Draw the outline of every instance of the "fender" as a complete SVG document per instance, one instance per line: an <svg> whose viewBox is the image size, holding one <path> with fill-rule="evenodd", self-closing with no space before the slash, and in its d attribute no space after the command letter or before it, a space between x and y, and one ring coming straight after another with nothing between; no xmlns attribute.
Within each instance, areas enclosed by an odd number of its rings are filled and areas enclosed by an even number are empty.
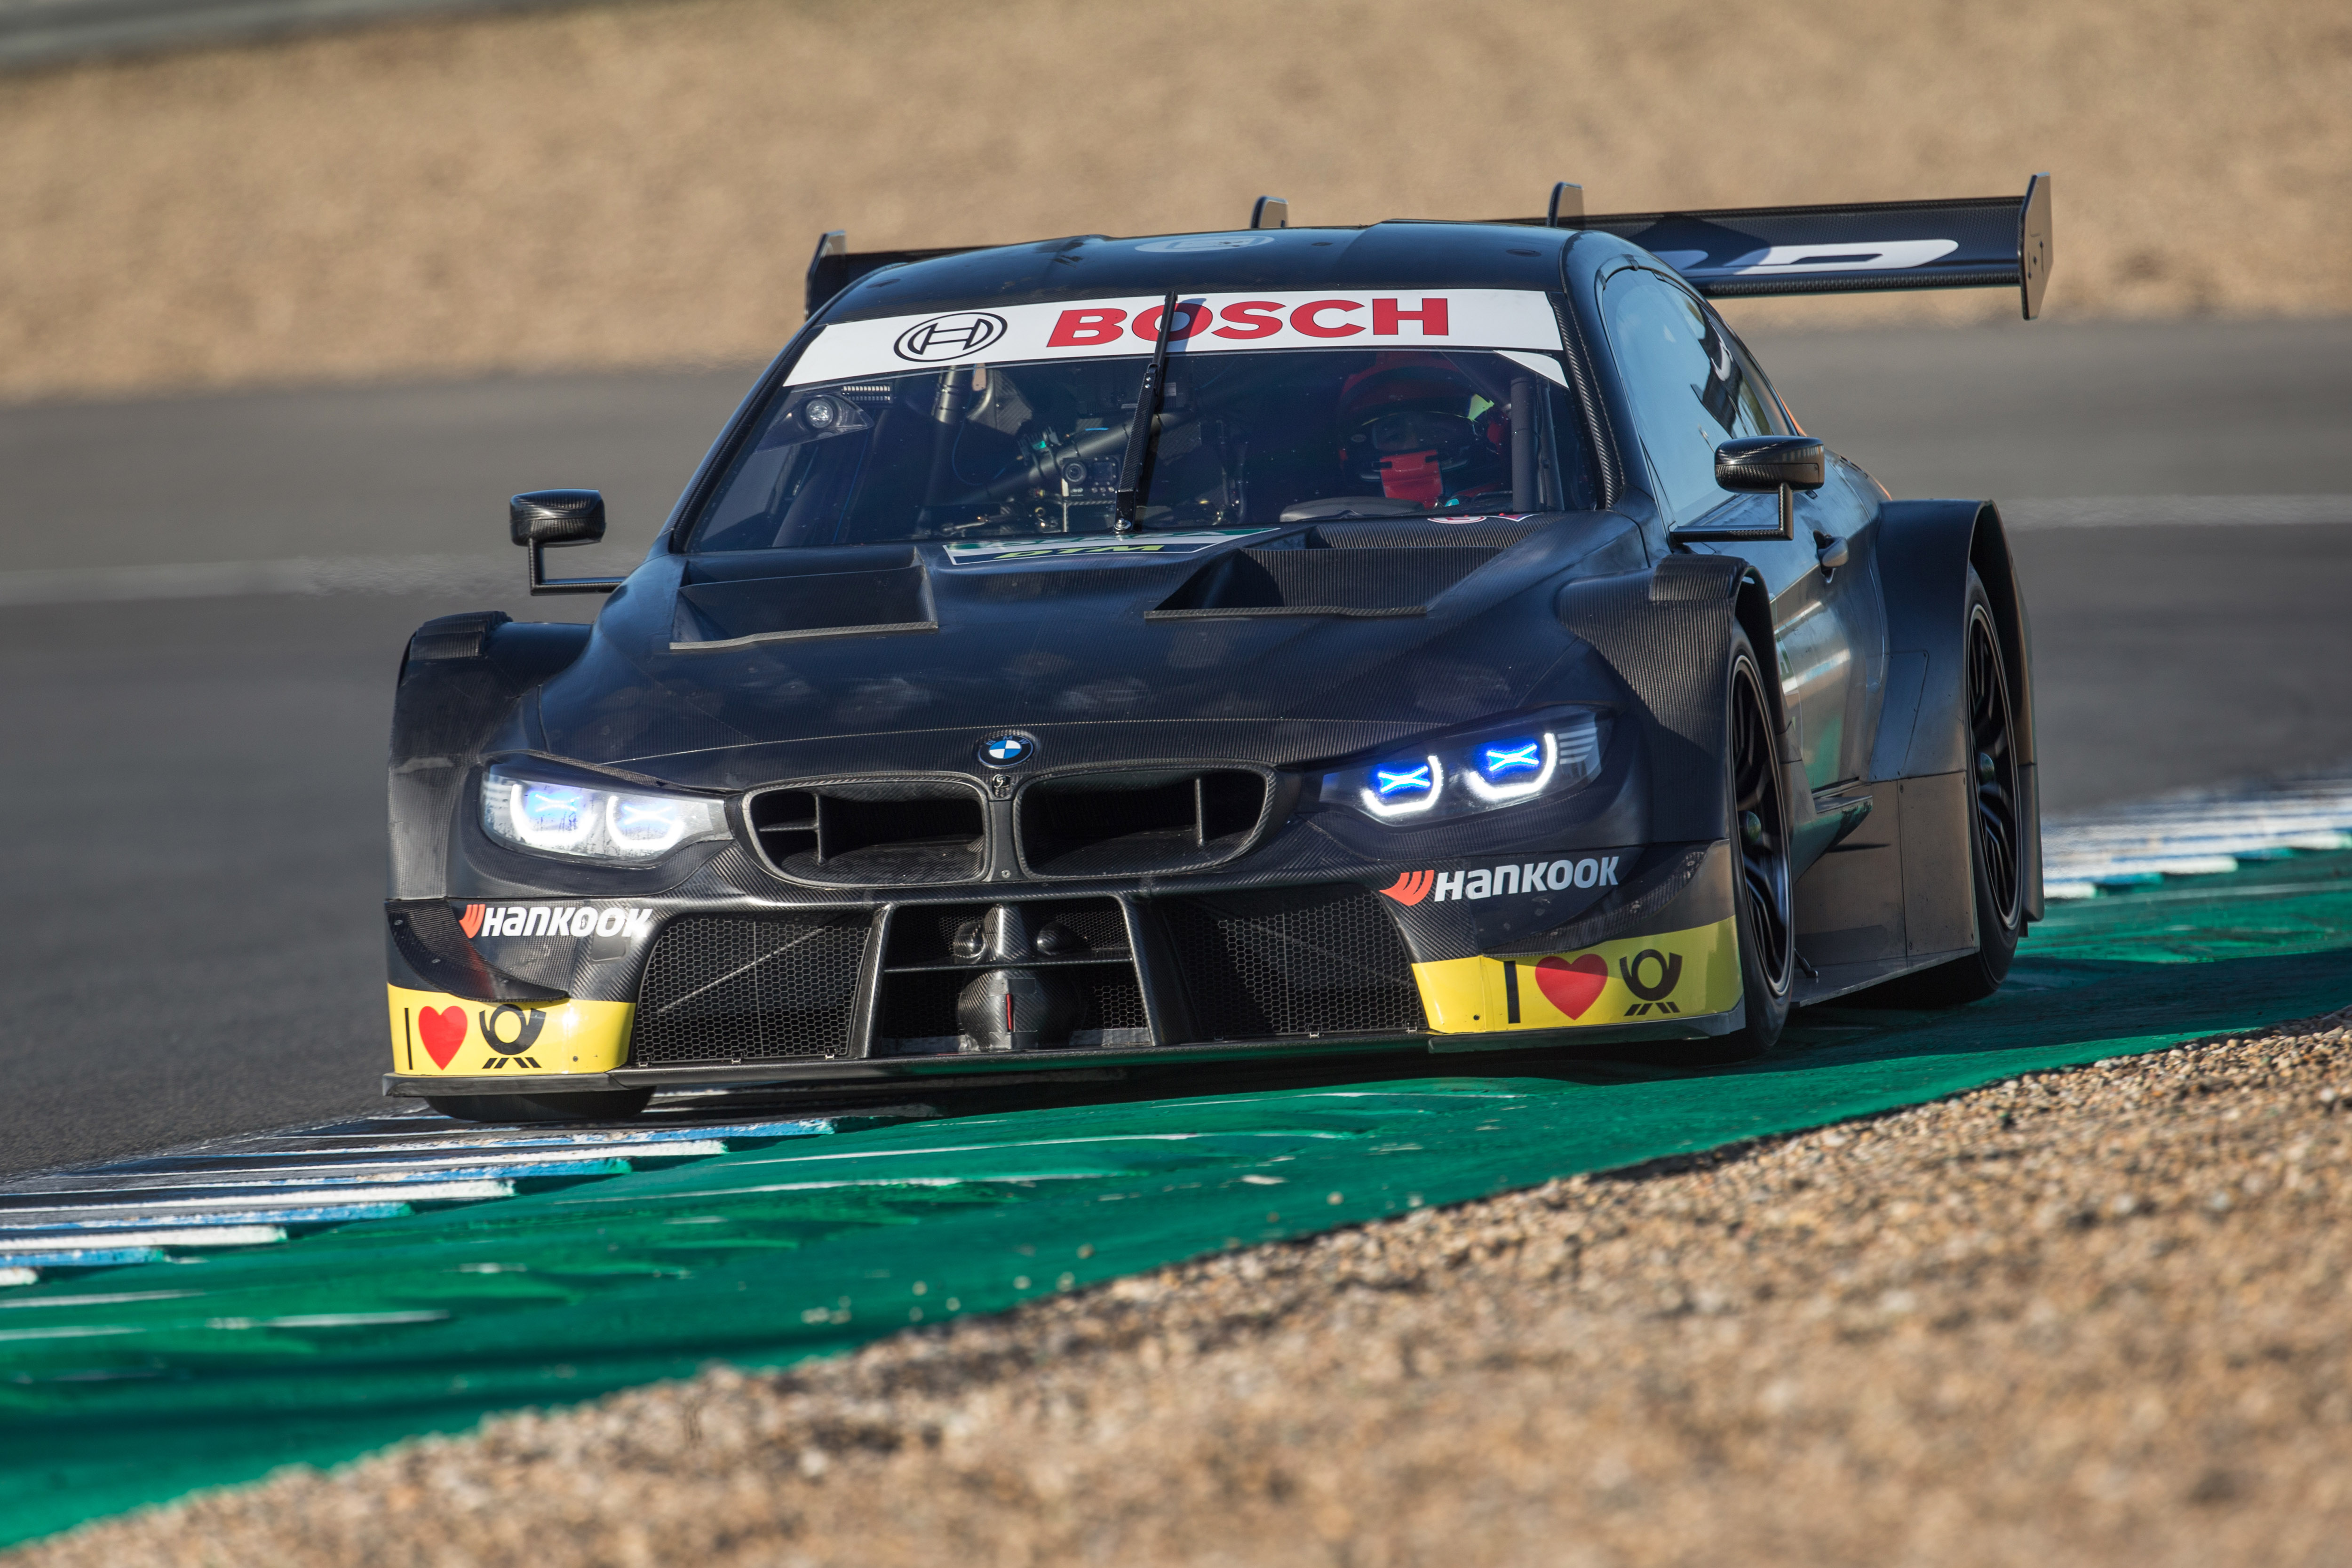
<svg viewBox="0 0 2352 1568"><path fill-rule="evenodd" d="M1642 722L1653 793L1649 833L1653 842L1722 840L1731 836L1723 785L1729 646L1734 626L1743 626L1756 648L1780 761L1793 810L1803 811L1809 799L1773 658L1769 603L1754 568L1735 557L1675 553L1648 571L1570 583L1560 591L1556 611L1568 630L1591 646L1633 695L1634 714Z"/></svg>
<svg viewBox="0 0 2352 1568"><path fill-rule="evenodd" d="M1988 592L2007 666L2019 752L2021 858L2027 920L2040 920L2043 910L2030 622L1998 509L1990 501L1935 500L1886 502L1882 508L1880 551L1890 650L1886 700L1872 760L1873 782L1966 772L1969 763L1963 743L1966 696L1964 611L1967 571L1973 565Z"/></svg>
<svg viewBox="0 0 2352 1568"><path fill-rule="evenodd" d="M488 738L524 693L575 661L588 642L588 625L515 623L501 610L442 616L422 626L407 644L397 678L389 761L389 898L395 902L441 899L446 894L449 837L458 792Z"/></svg>

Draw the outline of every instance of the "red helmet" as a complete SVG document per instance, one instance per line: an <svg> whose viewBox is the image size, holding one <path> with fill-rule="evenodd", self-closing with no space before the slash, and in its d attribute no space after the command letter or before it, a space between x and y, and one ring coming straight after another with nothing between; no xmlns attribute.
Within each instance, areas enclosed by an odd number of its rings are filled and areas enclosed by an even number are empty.
<svg viewBox="0 0 2352 1568"><path fill-rule="evenodd" d="M1373 364L1343 383L1339 400L1343 464L1358 483L1379 483L1383 495L1435 507L1445 498L1507 482L1508 426L1502 415L1445 356L1423 352L1379 354Z"/></svg>

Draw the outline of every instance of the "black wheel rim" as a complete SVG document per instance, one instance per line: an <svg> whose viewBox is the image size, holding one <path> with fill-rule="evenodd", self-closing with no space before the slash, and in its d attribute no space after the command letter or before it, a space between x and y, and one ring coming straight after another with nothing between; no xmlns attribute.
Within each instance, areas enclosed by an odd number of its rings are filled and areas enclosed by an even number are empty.
<svg viewBox="0 0 2352 1568"><path fill-rule="evenodd" d="M1968 655L1968 672L1971 753L1969 763L1975 791L1974 833L1984 889L1999 923L2005 928L2015 924L2021 896L2016 765L2010 706L1999 641L1988 614L1979 606L1971 619Z"/></svg>
<svg viewBox="0 0 2352 1568"><path fill-rule="evenodd" d="M1789 984L1794 957L1788 841L1789 815L1768 712L1754 668L1743 659L1734 672L1732 712L1733 833L1741 858L1742 898L1764 979L1773 994L1780 994Z"/></svg>

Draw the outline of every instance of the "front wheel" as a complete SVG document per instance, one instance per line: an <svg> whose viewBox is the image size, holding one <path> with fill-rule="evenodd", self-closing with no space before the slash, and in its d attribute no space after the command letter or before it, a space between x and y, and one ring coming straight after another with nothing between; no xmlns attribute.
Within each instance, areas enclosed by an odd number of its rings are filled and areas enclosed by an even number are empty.
<svg viewBox="0 0 2352 1568"><path fill-rule="evenodd" d="M432 1110L454 1119L481 1122L526 1123L616 1121L634 1117L648 1104L652 1091L646 1089L527 1094L523 1093L426 1097L426 1103Z"/></svg>
<svg viewBox="0 0 2352 1568"><path fill-rule="evenodd" d="M1657 1047L1654 1058L1671 1066L1709 1066L1750 1059L1770 1049L1783 1030L1790 1005L1794 963L1792 879L1790 874L1790 809L1759 658L1744 631L1734 632L1727 705L1726 795L1735 867L1734 906L1744 1005L1744 1024L1728 1035Z"/></svg>

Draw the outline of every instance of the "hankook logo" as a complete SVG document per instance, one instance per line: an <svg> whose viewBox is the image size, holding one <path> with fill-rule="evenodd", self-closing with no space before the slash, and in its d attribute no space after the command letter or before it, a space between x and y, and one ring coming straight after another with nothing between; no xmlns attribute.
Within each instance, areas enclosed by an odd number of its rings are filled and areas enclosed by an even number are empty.
<svg viewBox="0 0 2352 1568"><path fill-rule="evenodd" d="M988 312L961 312L926 320L900 333L893 347L899 358L920 363L962 360L977 354L1003 337L1008 326L1003 317Z"/></svg>

